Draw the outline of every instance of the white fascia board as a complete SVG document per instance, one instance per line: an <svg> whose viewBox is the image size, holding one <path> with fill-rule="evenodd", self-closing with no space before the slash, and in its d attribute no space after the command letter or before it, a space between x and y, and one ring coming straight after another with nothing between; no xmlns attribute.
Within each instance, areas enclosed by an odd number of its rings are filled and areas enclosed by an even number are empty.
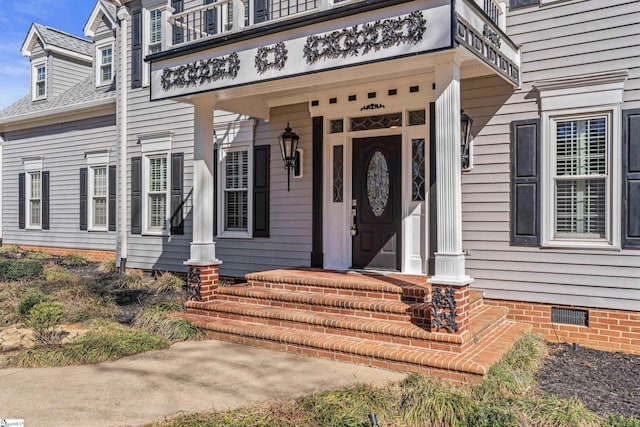
<svg viewBox="0 0 640 427"><path fill-rule="evenodd" d="M97 112L102 112L111 108L115 112L116 101L115 98L104 99L66 106L55 109L40 111L12 117L0 119L0 129L11 127L11 130L31 126L34 121L43 121L49 119L59 118L61 116L67 115L71 116L75 113L79 113L88 117Z"/></svg>
<svg viewBox="0 0 640 427"><path fill-rule="evenodd" d="M26 37L23 43L21 48L21 52L23 56L30 57L32 52L32 48L31 47L36 37L42 40L42 38L37 29L35 25L36 24L32 24Z"/></svg>
<svg viewBox="0 0 640 427"><path fill-rule="evenodd" d="M57 53L65 56L74 58L85 62L92 63L93 61L92 56L85 55L74 51L62 48L55 46L51 46L47 45L45 49L51 52Z"/></svg>
<svg viewBox="0 0 640 427"><path fill-rule="evenodd" d="M93 38L95 35L95 31L99 25L101 21L102 17L106 17L113 28L115 28L117 24L115 20L108 11L103 4L102 0L98 0L92 12L83 29L85 36Z"/></svg>

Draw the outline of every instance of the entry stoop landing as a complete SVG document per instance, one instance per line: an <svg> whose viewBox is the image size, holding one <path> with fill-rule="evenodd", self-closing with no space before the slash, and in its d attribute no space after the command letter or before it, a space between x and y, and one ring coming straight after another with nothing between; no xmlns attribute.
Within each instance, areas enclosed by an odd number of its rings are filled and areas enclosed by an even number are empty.
<svg viewBox="0 0 640 427"><path fill-rule="evenodd" d="M480 379L528 327L506 320L507 310L500 307L484 306L481 292L473 291L469 292L468 327L460 333L437 332L431 328L430 286L427 282L428 277L396 274L378 274L366 272L336 272L314 269L291 269L253 273L246 276L247 283L219 288L214 300L205 301L190 301L186 303L187 312L184 316L194 324L204 329L211 338L309 355L409 372L422 372L462 381Z"/></svg>

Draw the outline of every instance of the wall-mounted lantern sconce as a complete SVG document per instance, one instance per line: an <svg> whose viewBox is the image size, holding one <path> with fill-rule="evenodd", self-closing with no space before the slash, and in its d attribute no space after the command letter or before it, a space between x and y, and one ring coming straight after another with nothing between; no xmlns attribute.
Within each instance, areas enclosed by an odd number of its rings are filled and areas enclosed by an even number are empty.
<svg viewBox="0 0 640 427"><path fill-rule="evenodd" d="M283 134L281 134L279 141L281 152L285 167L287 170L287 177L288 191L290 191L290 181L291 171L295 165L295 158L299 140L299 136L293 132L288 123Z"/></svg>
<svg viewBox="0 0 640 427"><path fill-rule="evenodd" d="M472 166L471 135L471 128L473 121L469 116L462 111L461 114L461 167L462 171L467 171L471 170Z"/></svg>

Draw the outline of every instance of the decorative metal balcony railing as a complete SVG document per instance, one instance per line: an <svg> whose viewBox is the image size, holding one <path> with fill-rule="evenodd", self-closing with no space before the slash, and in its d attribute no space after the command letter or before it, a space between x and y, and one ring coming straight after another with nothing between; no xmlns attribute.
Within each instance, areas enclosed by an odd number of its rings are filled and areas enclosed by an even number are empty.
<svg viewBox="0 0 640 427"><path fill-rule="evenodd" d="M221 34L240 31L246 27L287 18L294 16L328 9L363 0L217 0L212 3L169 15L168 20L172 27L172 45L182 45ZM495 25L504 30L504 23L505 5L495 0L471 0L478 5Z"/></svg>

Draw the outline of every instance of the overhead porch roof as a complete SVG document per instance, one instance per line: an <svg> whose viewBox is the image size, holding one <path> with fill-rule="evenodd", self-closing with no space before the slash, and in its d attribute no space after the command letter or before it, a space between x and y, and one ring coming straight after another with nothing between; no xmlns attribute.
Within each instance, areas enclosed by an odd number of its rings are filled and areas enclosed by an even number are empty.
<svg viewBox="0 0 640 427"><path fill-rule="evenodd" d="M457 53L462 60L461 69L462 78L495 74L517 87L520 81L520 50L477 5L473 0L448 1L442 0L380 0L355 3L333 10L310 14L283 22L223 35L155 54L147 58L151 63L151 99L155 100L172 98L183 102L196 103L200 98L214 99L219 108L268 119L269 109L274 106L308 101L311 92L378 80L432 72L435 64L444 54Z"/></svg>

